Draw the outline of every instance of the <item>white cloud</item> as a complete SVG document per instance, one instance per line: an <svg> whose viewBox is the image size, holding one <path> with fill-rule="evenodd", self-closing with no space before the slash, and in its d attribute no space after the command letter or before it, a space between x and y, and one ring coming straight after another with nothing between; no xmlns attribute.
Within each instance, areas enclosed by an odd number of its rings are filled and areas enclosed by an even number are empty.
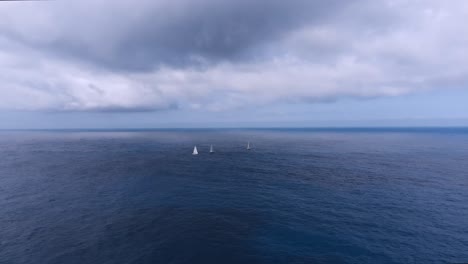
<svg viewBox="0 0 468 264"><path fill-rule="evenodd" d="M464 1L453 1L441 3L437 1L384 1L376 2L359 1L345 9L340 9L319 20L302 22L275 35L272 41L247 42L245 49L251 58L233 59L229 56L210 59L208 54L195 49L184 54L194 63L175 64L154 56L154 66L140 70L127 70L109 65L116 56L122 55L122 61L129 57L143 61L147 50L130 49L144 44L128 45L129 50L116 52L123 43L132 42L132 32L151 13L136 4L131 7L134 15L129 18L120 11L114 14L88 15L92 22L100 24L95 31L88 22L75 30L76 23L67 18L67 12L73 12L75 18L80 15L87 20L87 12L80 4L76 10L64 11L63 6L57 9L37 8L40 4L29 4L21 11L15 12L18 6L9 4L0 8L0 14L8 14L0 25L0 108L22 110L73 111L132 111L162 109L174 107L219 111L246 106L270 104L276 102L311 102L335 100L344 97L365 98L383 96L393 96L430 89L465 88L468 83L468 29L465 25L468 21L468 3ZM75 40L76 47L62 49L57 42ZM157 20L170 30L172 22L168 16ZM26 16L30 17L30 24L22 23ZM119 16L128 18L127 22L119 20ZM126 9L117 4L117 11ZM257 57L251 54L261 49ZM379 15L383 18L372 23ZM153 25L157 29L163 25Z"/></svg>

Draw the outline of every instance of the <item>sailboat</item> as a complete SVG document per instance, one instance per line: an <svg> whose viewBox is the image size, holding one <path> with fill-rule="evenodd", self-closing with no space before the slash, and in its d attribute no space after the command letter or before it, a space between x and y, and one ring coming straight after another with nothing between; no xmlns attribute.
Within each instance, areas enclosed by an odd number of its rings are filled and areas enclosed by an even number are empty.
<svg viewBox="0 0 468 264"><path fill-rule="evenodd" d="M210 148L210 154L214 153L213 145L211 145Z"/></svg>
<svg viewBox="0 0 468 264"><path fill-rule="evenodd" d="M248 142L247 146L247 150L250 150L251 149L250 144L250 142Z"/></svg>
<svg viewBox="0 0 468 264"><path fill-rule="evenodd" d="M193 150L192 156L193 155L198 155L197 147L195 146Z"/></svg>

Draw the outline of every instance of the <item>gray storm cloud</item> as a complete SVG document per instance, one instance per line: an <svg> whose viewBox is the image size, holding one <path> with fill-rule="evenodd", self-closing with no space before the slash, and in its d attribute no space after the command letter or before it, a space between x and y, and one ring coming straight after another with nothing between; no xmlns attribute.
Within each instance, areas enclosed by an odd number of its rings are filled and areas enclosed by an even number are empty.
<svg viewBox="0 0 468 264"><path fill-rule="evenodd" d="M219 111L251 105L260 105L278 102L315 102L335 100L344 97L364 98L396 95L433 89L465 88L468 83L468 3L464 1L374 1L366 0L344 1L274 1L216 1L212 0L190 1L144 1L96 1L0 2L0 109L70 111L143 111L173 108L200 108Z"/></svg>

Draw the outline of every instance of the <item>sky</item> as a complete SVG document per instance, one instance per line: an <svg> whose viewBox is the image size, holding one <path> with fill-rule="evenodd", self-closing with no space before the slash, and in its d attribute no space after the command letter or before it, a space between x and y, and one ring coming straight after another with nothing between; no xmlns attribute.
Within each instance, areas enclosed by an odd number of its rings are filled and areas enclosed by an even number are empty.
<svg viewBox="0 0 468 264"><path fill-rule="evenodd" d="M408 0L201 0L75 1L57 0L53 1L0 1L0 129L31 128L118 128L310 126L468 126L468 0Z"/></svg>

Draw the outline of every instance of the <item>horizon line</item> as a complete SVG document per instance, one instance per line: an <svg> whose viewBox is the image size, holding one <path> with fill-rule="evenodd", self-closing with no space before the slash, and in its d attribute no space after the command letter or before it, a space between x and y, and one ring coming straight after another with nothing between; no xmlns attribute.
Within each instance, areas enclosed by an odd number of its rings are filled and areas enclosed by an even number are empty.
<svg viewBox="0 0 468 264"><path fill-rule="evenodd" d="M405 129L410 130L433 129L468 129L468 126L464 125L460 126L322 126L318 127L304 126L299 126L281 127L277 126L265 127L167 127L137 128L97 128L93 127L85 128L0 128L0 131L135 131L168 130L270 130L293 129L323 130L396 130Z"/></svg>

